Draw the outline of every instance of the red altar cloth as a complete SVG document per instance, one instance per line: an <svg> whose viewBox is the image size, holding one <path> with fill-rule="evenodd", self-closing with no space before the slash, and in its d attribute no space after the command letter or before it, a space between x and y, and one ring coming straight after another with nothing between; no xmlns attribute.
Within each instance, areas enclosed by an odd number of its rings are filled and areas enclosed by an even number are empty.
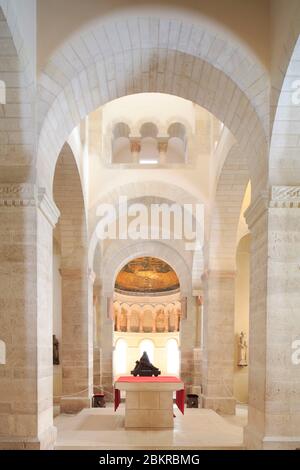
<svg viewBox="0 0 300 470"><path fill-rule="evenodd" d="M181 380L174 376L145 377L122 376L117 379L117 382L143 383L153 383L157 382L164 383L181 383ZM176 391L176 404L180 411L184 414L185 390L184 388ZM114 406L115 412L118 408L121 400L120 394L120 390L114 388Z"/></svg>

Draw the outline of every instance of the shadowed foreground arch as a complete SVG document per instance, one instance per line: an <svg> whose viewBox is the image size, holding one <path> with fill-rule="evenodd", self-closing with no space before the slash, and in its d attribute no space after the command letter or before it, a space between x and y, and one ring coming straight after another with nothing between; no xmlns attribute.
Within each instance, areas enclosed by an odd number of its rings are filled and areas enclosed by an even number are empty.
<svg viewBox="0 0 300 470"><path fill-rule="evenodd" d="M238 45L218 38L201 27L183 22L153 18L129 18L127 21L92 26L73 38L59 50L41 75L39 82L40 96L40 106L39 119L41 127L38 149L38 171L40 184L49 188L48 179L52 172L56 157L71 131L90 112L109 101L129 94L141 92L160 92L172 94L188 99L207 109L226 125L236 138L248 161L251 176L255 181L257 190L266 185L266 139L267 97L268 82L262 67ZM234 61L223 61L227 57L224 50L237 60L233 67ZM65 56L74 57L73 65L66 61ZM122 40L116 40L116 30Z"/></svg>

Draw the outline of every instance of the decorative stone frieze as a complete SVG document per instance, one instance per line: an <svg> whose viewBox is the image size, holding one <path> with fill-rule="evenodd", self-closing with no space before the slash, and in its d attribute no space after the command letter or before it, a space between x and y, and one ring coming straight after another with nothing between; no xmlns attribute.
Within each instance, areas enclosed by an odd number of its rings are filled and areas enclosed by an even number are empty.
<svg viewBox="0 0 300 470"><path fill-rule="evenodd" d="M300 186L272 186L271 191L270 204L270 208L300 208Z"/></svg>
<svg viewBox="0 0 300 470"><path fill-rule="evenodd" d="M37 195L36 188L33 184L25 183L23 184L0 184L0 206L12 207L29 206L36 206L36 197Z"/></svg>
<svg viewBox="0 0 300 470"><path fill-rule="evenodd" d="M53 200L49 196L44 188L39 188L35 185L28 183L23 183L21 184L0 184L0 207L6 207L10 208L19 207L38 207L54 228L58 220L60 213Z"/></svg>

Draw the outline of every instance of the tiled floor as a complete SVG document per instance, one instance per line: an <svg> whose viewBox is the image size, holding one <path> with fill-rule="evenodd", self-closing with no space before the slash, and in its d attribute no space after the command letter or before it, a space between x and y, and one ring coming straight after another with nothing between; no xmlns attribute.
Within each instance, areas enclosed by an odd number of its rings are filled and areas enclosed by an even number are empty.
<svg viewBox="0 0 300 470"><path fill-rule="evenodd" d="M144 449L243 449L243 428L247 420L247 414L245 409L237 409L236 417L223 417L211 410L203 409L186 409L184 417L175 407L176 418L174 420L175 425L174 429L158 430L124 430L124 405L121 405L115 414L111 406L103 409L97 408L85 409L77 415L61 415L55 418L55 425L58 430L56 449L91 449L98 450L120 449L125 450Z"/></svg>

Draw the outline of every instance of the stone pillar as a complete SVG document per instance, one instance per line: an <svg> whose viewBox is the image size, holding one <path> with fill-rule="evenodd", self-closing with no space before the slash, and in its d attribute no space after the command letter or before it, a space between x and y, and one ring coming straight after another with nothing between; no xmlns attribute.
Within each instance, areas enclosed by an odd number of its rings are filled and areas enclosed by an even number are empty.
<svg viewBox="0 0 300 470"><path fill-rule="evenodd" d="M61 412L77 412L84 408L89 407L93 389L93 284L94 278L85 269L79 268L63 268L61 269L62 283L62 346L61 350L62 364L62 387Z"/></svg>
<svg viewBox="0 0 300 470"><path fill-rule="evenodd" d="M57 208L44 191L31 184L0 184L0 329L1 339L6 343L6 363L0 366L0 449L53 449L57 431L53 426L52 305L52 232L59 215Z"/></svg>
<svg viewBox="0 0 300 470"><path fill-rule="evenodd" d="M179 315L178 311L174 308L174 314L175 322L174 331L177 332L179 331Z"/></svg>
<svg viewBox="0 0 300 470"><path fill-rule="evenodd" d="M166 163L166 155L168 147L168 141L167 139L163 139L158 142L159 159L159 163L163 165L167 164Z"/></svg>
<svg viewBox="0 0 300 470"><path fill-rule="evenodd" d="M235 272L231 271L210 271L203 276L204 294L204 337L202 371L202 399L204 408L211 408L218 412L229 414L234 414L236 401L233 396L234 358L234 310L235 288Z"/></svg>
<svg viewBox="0 0 300 470"><path fill-rule="evenodd" d="M300 339L300 277L299 262L300 244L299 240L300 220L300 187L273 187L270 200L268 194L262 193L246 212L246 218L252 235L251 256L250 303L249 372L249 410L248 425L245 431L245 446L250 449L294 449L300 446L300 365L293 361L293 342Z"/></svg>
<svg viewBox="0 0 300 470"><path fill-rule="evenodd" d="M94 284L94 336L93 361L93 387L94 393L99 393L101 386L101 351L100 347L101 329L101 312L100 308L101 298L101 285L97 284Z"/></svg>
<svg viewBox="0 0 300 470"><path fill-rule="evenodd" d="M152 332L155 333L156 333L156 318L157 314L154 310L153 312L152 317Z"/></svg>
<svg viewBox="0 0 300 470"><path fill-rule="evenodd" d="M167 332L169 331L169 313L167 309L165 307L164 311L164 315L165 327L164 329L166 333Z"/></svg>
<svg viewBox="0 0 300 470"><path fill-rule="evenodd" d="M202 296L194 296L195 308L195 322L196 326L195 331L195 346L193 350L193 384L192 393L196 394L200 397L202 392L201 388L202 370L202 356L201 333L201 320L202 312L203 300Z"/></svg>
<svg viewBox="0 0 300 470"><path fill-rule="evenodd" d="M181 363L181 377L185 384L187 393L192 393L193 379L193 372L194 368L193 361L193 350L195 346L195 304L192 295L187 296L189 297L185 297L185 317L181 319L180 326L180 341Z"/></svg>
<svg viewBox="0 0 300 470"><path fill-rule="evenodd" d="M141 150L141 144L140 140L138 140L134 139L136 140L131 140L130 144L132 156L132 159L133 163L139 164L139 158Z"/></svg>
<svg viewBox="0 0 300 470"><path fill-rule="evenodd" d="M127 312L127 318L126 327L126 331L129 332L131 331L131 310L129 307L129 310Z"/></svg>
<svg viewBox="0 0 300 470"><path fill-rule="evenodd" d="M119 311L117 313L116 329L119 333L121 330L121 322L122 306Z"/></svg>
<svg viewBox="0 0 300 470"><path fill-rule="evenodd" d="M144 331L143 328L143 324L144 314L142 310L139 314L139 332L143 332Z"/></svg>
<svg viewBox="0 0 300 470"><path fill-rule="evenodd" d="M196 324L196 331L195 348L200 349L201 345L201 319L202 315L203 297L201 296L196 296L195 299L195 304Z"/></svg>
<svg viewBox="0 0 300 470"><path fill-rule="evenodd" d="M106 315L101 315L101 371L102 375L101 382L105 395L106 401L113 401L113 348L113 320ZM102 297L101 302L101 311L105 312L105 299L106 298Z"/></svg>

